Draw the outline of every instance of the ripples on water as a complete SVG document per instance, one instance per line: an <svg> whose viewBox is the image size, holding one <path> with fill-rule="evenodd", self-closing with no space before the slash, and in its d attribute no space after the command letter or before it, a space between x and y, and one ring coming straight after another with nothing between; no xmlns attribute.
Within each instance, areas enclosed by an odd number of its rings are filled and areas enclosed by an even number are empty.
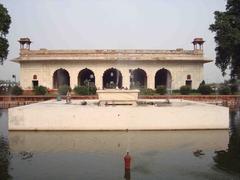
<svg viewBox="0 0 240 180"><path fill-rule="evenodd" d="M0 179L103 179L204 179L240 179L240 111L231 112L230 131L223 130L215 131L188 131L122 132L21 132L7 132L7 110L0 110ZM130 151L133 159L131 172L124 172L123 157L126 151Z"/></svg>

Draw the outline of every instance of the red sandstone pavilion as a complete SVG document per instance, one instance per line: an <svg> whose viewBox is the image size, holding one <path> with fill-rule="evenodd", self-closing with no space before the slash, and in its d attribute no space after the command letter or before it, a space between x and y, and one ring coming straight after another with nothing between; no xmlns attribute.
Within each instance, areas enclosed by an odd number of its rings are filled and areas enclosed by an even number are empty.
<svg viewBox="0 0 240 180"><path fill-rule="evenodd" d="M20 63L20 85L25 89L31 89L36 86L41 85L45 86L51 89L56 89L62 85L68 85L72 88L79 85L83 85L87 82L95 86L99 89L111 88L114 87L130 89L132 87L137 86L154 89L162 84L169 89L177 89L183 85L189 85L193 88L197 88L203 79L203 64L211 61L204 58L203 47L204 42L202 38L195 38L193 42L194 47L193 50L185 50L181 49L171 50L147 50L143 49L133 50L115 50L111 49L97 50L49 50L45 49L33 50L30 49L31 40L28 38L20 38L20 56L12 61Z"/></svg>

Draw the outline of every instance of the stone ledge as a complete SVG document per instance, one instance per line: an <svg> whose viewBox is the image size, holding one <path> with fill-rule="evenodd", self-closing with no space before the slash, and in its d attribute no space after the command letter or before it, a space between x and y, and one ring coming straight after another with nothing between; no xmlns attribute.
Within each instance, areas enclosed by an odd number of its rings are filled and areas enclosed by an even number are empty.
<svg viewBox="0 0 240 180"><path fill-rule="evenodd" d="M93 105L82 106L80 101L75 100L70 104L65 104L65 102L58 102L52 99L51 101L43 102L9 109L9 130L127 130L178 130L225 129L229 129L229 108L201 103L181 100L175 100L173 106L156 107L158 106L110 106L104 107Z"/></svg>

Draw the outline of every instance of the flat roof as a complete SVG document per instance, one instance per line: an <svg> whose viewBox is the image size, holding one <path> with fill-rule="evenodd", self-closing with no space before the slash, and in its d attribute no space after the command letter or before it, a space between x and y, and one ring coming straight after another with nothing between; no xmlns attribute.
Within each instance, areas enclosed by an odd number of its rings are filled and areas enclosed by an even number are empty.
<svg viewBox="0 0 240 180"><path fill-rule="evenodd" d="M15 62L30 61L60 61L64 60L73 61L87 61L91 60L106 61L117 61L115 60L124 61L189 61L200 62L204 63L211 62L211 60L204 59L203 52L202 50L185 50L181 49L171 50L164 50L142 49L106 49L74 50L53 50L43 49L35 50L21 49L19 57L11 60Z"/></svg>

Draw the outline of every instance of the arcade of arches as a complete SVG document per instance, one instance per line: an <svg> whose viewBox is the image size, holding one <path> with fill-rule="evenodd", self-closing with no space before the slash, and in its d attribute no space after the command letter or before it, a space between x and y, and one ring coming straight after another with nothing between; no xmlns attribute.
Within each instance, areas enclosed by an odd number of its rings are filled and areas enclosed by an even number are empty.
<svg viewBox="0 0 240 180"><path fill-rule="evenodd" d="M120 70L119 70L115 68L109 68L104 71L102 75L102 88L116 88L116 87L120 89L123 88L127 88L123 86L123 78L124 78ZM129 70L130 77L129 81L130 83L130 87L127 87L132 89L137 88L147 88L148 78L147 79L147 74L143 69L137 68L135 69ZM172 76L170 71L166 69L163 68L158 70L155 74L154 83L155 81L155 89L159 86L164 86L170 89L172 85ZM96 79L94 72L90 69L86 68L81 70L80 70L77 77L78 83L76 83L80 86L95 86L95 77ZM57 69L53 74L53 88L56 89L60 87L58 86L66 85L70 86L70 78L69 72L65 69L60 68L62 69ZM190 81L191 79L191 75L187 75L186 80L186 81Z"/></svg>
<svg viewBox="0 0 240 180"><path fill-rule="evenodd" d="M36 86L41 85L51 89L56 89L63 85L69 85L72 89L76 86L96 86L97 89L110 88L125 88L123 89L147 88L154 89L160 86L165 86L169 89L179 89L181 86L186 85L190 86L194 89L197 89L204 78L204 64L212 61L204 56L203 45L205 41L201 38L194 38L193 42L193 48L186 50L181 48L168 50L154 49L99 49L51 50L47 49L31 50L30 48L31 40L28 38L21 38L19 41L21 47L19 56L12 61L20 64L20 85L25 90L31 90Z"/></svg>

